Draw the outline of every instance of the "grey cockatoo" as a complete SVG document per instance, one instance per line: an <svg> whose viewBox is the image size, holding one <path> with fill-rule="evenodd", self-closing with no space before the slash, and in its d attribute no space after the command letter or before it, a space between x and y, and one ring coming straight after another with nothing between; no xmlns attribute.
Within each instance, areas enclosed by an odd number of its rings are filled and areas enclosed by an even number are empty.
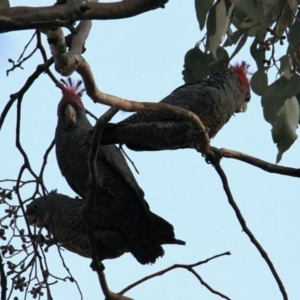
<svg viewBox="0 0 300 300"><path fill-rule="evenodd" d="M244 61L240 64L236 64L221 72L215 74L206 79L184 85L176 89L168 96L163 99L160 103L169 104L190 110L200 117L201 121L207 129L209 137L213 138L218 132L229 120L234 113L245 112L247 108L247 103L250 99L250 85L247 77L248 73L248 66ZM182 148L194 148L201 151L201 136L195 130L191 123L173 114L149 111L136 113L116 124L108 124L102 133L101 144L105 145L110 144L125 144L129 148L136 151L171 150Z"/></svg>
<svg viewBox="0 0 300 300"><path fill-rule="evenodd" d="M86 202L82 199L74 199L62 194L51 192L47 197L47 203L44 197L37 198L27 205L26 213L26 217L30 225L35 225L40 228L46 228L53 236L55 241L68 250L78 254L84 257L90 257L89 243L84 223L83 214L83 208ZM127 237L120 229L113 226L113 222L105 213L100 206L95 206L90 216L90 220L92 220L93 232L95 237L98 255L100 260L116 258L131 250L131 246ZM184 244L184 242L175 239L173 231L164 229L166 221L150 212L150 217L153 223L160 244ZM171 225L167 223L169 228L171 229Z"/></svg>
<svg viewBox="0 0 300 300"><path fill-rule="evenodd" d="M99 147L97 159L97 168L102 180L102 187L98 190L97 203L101 210L103 218L109 219L111 228L118 230L126 237L131 252L134 256L141 264L154 263L156 259L164 254L164 250L161 246L160 238L160 234L174 238L173 226L166 221L151 213L148 205L144 198L144 193L138 185L122 154L118 148L113 145ZM58 120L55 137L56 147L56 155L59 167L63 175L72 189L81 197L85 198L88 190L87 182L89 177L88 162L88 157L93 130L93 127L87 118L84 106L80 98L83 91L79 91L80 83L73 85L70 79L63 90L63 96L58 106Z"/></svg>

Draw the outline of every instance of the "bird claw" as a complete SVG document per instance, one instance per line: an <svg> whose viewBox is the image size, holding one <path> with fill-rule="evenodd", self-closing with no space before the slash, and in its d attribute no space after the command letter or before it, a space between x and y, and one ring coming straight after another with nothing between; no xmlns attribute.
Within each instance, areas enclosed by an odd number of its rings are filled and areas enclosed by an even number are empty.
<svg viewBox="0 0 300 300"><path fill-rule="evenodd" d="M98 271L98 269L95 265L93 261L92 261L90 265L91 269L94 271ZM99 266L100 271L103 272L105 269L105 267L103 263L99 261L100 265Z"/></svg>
<svg viewBox="0 0 300 300"><path fill-rule="evenodd" d="M223 155L224 154L220 151L221 150L215 147L210 147L211 152L209 156L208 154L207 156L202 154L203 157L205 157L205 160L207 164L212 164L213 166L216 161L218 161L218 162L222 159Z"/></svg>

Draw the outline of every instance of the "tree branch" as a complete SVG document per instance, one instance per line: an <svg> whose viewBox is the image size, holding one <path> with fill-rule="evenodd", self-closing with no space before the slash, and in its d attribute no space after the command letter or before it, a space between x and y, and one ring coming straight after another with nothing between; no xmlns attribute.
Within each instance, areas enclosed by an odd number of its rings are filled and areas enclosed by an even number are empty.
<svg viewBox="0 0 300 300"><path fill-rule="evenodd" d="M290 176L295 177L300 177L300 169L293 168L281 166L264 161L255 157L250 156L246 154L232 150L224 149L226 148L221 148L220 151L221 152L223 157L236 159L245 162L261 169L270 173L274 173L282 175Z"/></svg>
<svg viewBox="0 0 300 300"><path fill-rule="evenodd" d="M107 300L130 300L130 298L120 295L118 295L110 291L106 281L103 264L99 260L96 242L93 231L93 227L90 216L94 206L96 202L97 194L98 189L102 187L98 183L103 181L101 180L101 174L98 174L97 165L97 158L98 150L101 138L102 131L105 125L118 111L118 109L112 107L98 119L94 128L93 136L92 140L88 159L89 171L89 179L88 183L89 187L86 198L86 203L84 209L84 221L89 242L90 253L92 260L92 267L97 273L99 280L100 285L103 292Z"/></svg>
<svg viewBox="0 0 300 300"><path fill-rule="evenodd" d="M67 27L75 21L96 19L100 20L119 19L131 17L162 7L169 1L167 0L125 0L125 1L109 3L91 3L76 5L57 5L45 7L26 7L24 6L0 9L0 33L18 30L34 29L39 28L45 28L55 26L62 26Z"/></svg>
<svg viewBox="0 0 300 300"><path fill-rule="evenodd" d="M275 279L282 294L284 300L288 300L288 296L285 290L285 288L274 266L267 253L260 244L247 226L244 218L238 206L234 200L234 199L230 190L228 182L226 175L221 167L219 161L214 159L213 164L222 181L224 190L227 196L229 204L231 205L243 230L247 235L251 241L255 246L269 267L269 268Z"/></svg>
<svg viewBox="0 0 300 300"><path fill-rule="evenodd" d="M140 284L148 280L158 276L161 276L168 272L177 268L181 268L185 269L189 271L196 276L196 277L200 282L203 285L207 288L213 293L218 295L223 298L226 299L230 300L231 299L219 292L218 292L213 289L206 283L203 280L199 275L198 273L193 270L193 268L202 264L208 263L209 261L222 256L227 255L231 255L231 254L228 250L227 252L211 257L203 261L200 261L194 264L187 265L183 264L176 264L172 266L155 273L152 274L143 278L128 286L117 294L122 295L126 292Z"/></svg>
<svg viewBox="0 0 300 300"><path fill-rule="evenodd" d="M30 76L29 76L24 85L17 93L11 95L9 100L3 110L0 117L0 130L1 130L7 114L12 106L19 96L23 96L33 83L47 68L53 64L54 60L55 59L51 58L48 61L43 64L37 66L37 67L34 73Z"/></svg>

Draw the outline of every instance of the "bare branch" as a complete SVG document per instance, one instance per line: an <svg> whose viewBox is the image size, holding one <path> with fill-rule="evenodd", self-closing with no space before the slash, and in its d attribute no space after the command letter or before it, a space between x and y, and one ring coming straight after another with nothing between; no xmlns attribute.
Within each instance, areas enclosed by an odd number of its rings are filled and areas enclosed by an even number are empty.
<svg viewBox="0 0 300 300"><path fill-rule="evenodd" d="M95 19L99 20L118 19L132 17L164 6L169 0L125 0L125 1L109 3L91 3L76 5L57 5L46 7L26 7L24 6L0 9L0 33L19 30L43 28L47 28L55 26L66 27L70 26L74 21L83 20L90 20Z"/></svg>
<svg viewBox="0 0 300 300"><path fill-rule="evenodd" d="M92 140L88 159L89 171L89 182L88 180L89 187L88 192L86 198L86 202L84 210L84 218L86 229L87 234L89 242L90 254L92 258L92 267L97 273L99 280L100 285L103 292L107 300L129 300L130 298L120 295L118 295L110 291L106 281L103 264L99 260L96 242L93 232L93 228L90 216L91 213L96 201L95 200L97 196L97 190L102 187L98 183L100 182L101 174L98 174L97 166L96 164L99 145L101 138L102 131L105 125L118 111L118 109L112 107L98 119L94 128L93 136Z"/></svg>
<svg viewBox="0 0 300 300"><path fill-rule="evenodd" d="M172 266L155 273L154 273L143 278L128 286L117 294L122 295L126 292L140 284L148 280L158 276L161 276L170 271L177 268L181 268L186 269L192 273L197 277L201 284L208 288L211 292L216 294L225 299L231 300L228 297L212 289L208 284L204 282L197 272L194 271L193 268L202 264L208 263L209 261L219 257L232 254L228 251L223 253L209 258L203 261L200 261L194 264L187 265L183 264L176 264Z"/></svg>
<svg viewBox="0 0 300 300"><path fill-rule="evenodd" d="M42 31L47 35L50 42L51 51L54 56L55 64L55 70L64 76L69 76L76 70L81 76L83 80L87 94L93 101L123 110L128 112L143 111L159 111L168 113L172 113L185 119L190 121L197 131L201 132L203 143L201 143L202 149L197 149L205 155L213 156L214 154L210 148L210 139L206 129L197 115L192 112L180 107L162 103L151 103L143 102L143 103L127 100L101 92L97 86L93 74L89 65L81 55L84 43L89 33L91 26L91 21L82 21L77 28L79 32L73 38L71 49L67 54L63 35L61 29L58 29L54 32L48 29ZM51 43L52 39L55 39L55 43Z"/></svg>
<svg viewBox="0 0 300 300"><path fill-rule="evenodd" d="M34 73L30 76L28 78L22 88L16 93L11 95L9 100L5 106L1 114L0 119L0 129L1 129L5 120L7 114L14 103L17 100L18 96L23 96L25 93L31 86L36 79L48 68L53 64L54 60L55 59L51 58L48 61L43 64L37 66L37 67Z"/></svg>
<svg viewBox="0 0 300 300"><path fill-rule="evenodd" d="M255 246L269 267L269 268L275 279L282 294L284 300L288 300L288 296L285 290L285 288L274 266L267 253L260 244L255 237L248 227L247 228L246 222L238 206L234 200L234 199L231 192L226 175L220 165L219 161L215 160L213 164L222 181L224 190L227 196L229 204L231 205L243 230L247 235L251 241Z"/></svg>
<svg viewBox="0 0 300 300"><path fill-rule="evenodd" d="M197 131L201 132L203 141L203 149L201 149L201 152L206 155L213 155L213 154L210 148L210 139L207 132L205 127L197 115L192 112L180 107L162 103L157 103L139 102L127 100L117 97L112 95L106 94L100 91L97 86L93 75L89 65L82 57L80 62L78 59L78 67L76 71L80 74L83 80L86 90L88 96L95 102L118 108L119 109L127 112L144 111L157 111L169 113L172 113L185 119L191 122L191 123Z"/></svg>
<svg viewBox="0 0 300 300"><path fill-rule="evenodd" d="M257 167L261 169L270 173L274 173L289 176L296 177L300 177L300 169L293 168L281 166L264 161L255 157L250 156L246 154L232 150L224 149L226 148L221 148L220 151L221 152L223 157L236 159L247 163Z"/></svg>

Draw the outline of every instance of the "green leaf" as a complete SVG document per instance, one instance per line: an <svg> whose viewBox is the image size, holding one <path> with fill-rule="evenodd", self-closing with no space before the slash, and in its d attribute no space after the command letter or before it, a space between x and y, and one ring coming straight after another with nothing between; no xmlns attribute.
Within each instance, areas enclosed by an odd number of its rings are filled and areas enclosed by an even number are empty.
<svg viewBox="0 0 300 300"><path fill-rule="evenodd" d="M288 66L289 68L289 55L284 55L279 59L280 63L279 74L283 73L286 69Z"/></svg>
<svg viewBox="0 0 300 300"><path fill-rule="evenodd" d="M199 23L200 30L204 30L202 29L204 28L207 15L213 4L214 0L195 0L195 7L196 11L197 19Z"/></svg>
<svg viewBox="0 0 300 300"><path fill-rule="evenodd" d="M220 47L216 50L217 58L216 60L211 53L205 53L201 51L198 47L194 47L196 48L191 49L186 53L184 63L184 69L182 72L185 83L190 83L202 79L219 71L226 69L228 66L229 60L229 56L227 52L224 48Z"/></svg>
<svg viewBox="0 0 300 300"><path fill-rule="evenodd" d="M291 28L294 18L294 14L296 13L297 7L297 1L295 0L287 0L288 3L286 3L282 12L282 4L280 0L278 4L279 8L278 14L281 15L281 16L278 23L276 31L277 35L275 41L278 41L278 37L281 37L284 33L287 28Z"/></svg>
<svg viewBox="0 0 300 300"><path fill-rule="evenodd" d="M210 61L210 55L203 52L197 47L191 49L186 53L184 61L184 69L182 72L185 83L188 83L205 78L209 75L209 71L207 67Z"/></svg>
<svg viewBox="0 0 300 300"><path fill-rule="evenodd" d="M0 9L7 8L11 7L10 6L9 0L0 0Z"/></svg>
<svg viewBox="0 0 300 300"><path fill-rule="evenodd" d="M274 121L272 131L272 135L274 143L277 144L278 150L277 158L276 159L276 164L280 161L284 152L287 151L297 138L296 129L298 125L299 115L299 104L295 96L287 99L284 104L278 112L277 116Z"/></svg>
<svg viewBox="0 0 300 300"><path fill-rule="evenodd" d="M251 86L251 88L253 91L255 93L260 96L262 95L264 91L268 86L268 77L266 73L265 74L267 68L261 68L256 71L251 78L250 82Z"/></svg>
<svg viewBox="0 0 300 300"><path fill-rule="evenodd" d="M240 39L243 34L246 34L244 33L248 31L244 29L238 29L238 30L234 32L230 35L229 34L224 44L223 43L223 47L232 46L232 45L237 43Z"/></svg>
<svg viewBox="0 0 300 300"><path fill-rule="evenodd" d="M263 60L265 60L265 53L266 52L262 51L262 45L260 45L259 41L265 40L266 32L262 34L262 32L258 31L256 35L256 37L253 41L250 48L250 52L257 65L257 69L260 69L264 67Z"/></svg>
<svg viewBox="0 0 300 300"><path fill-rule="evenodd" d="M230 60L239 52L246 42L248 37L247 30L245 33L239 41L238 45L237 46L230 57Z"/></svg>
<svg viewBox="0 0 300 300"><path fill-rule="evenodd" d="M264 115L265 120L270 123L273 124L277 116L280 109L284 104L285 100L294 96L299 92L300 88L300 75L295 74L289 79L284 76L282 76L265 89L262 95L262 103Z"/></svg>
<svg viewBox="0 0 300 300"><path fill-rule="evenodd" d="M211 52L216 59L218 54L216 53L217 49L222 41L222 37L224 36L228 29L230 22L231 15L233 10L234 4L232 4L230 0L220 0L212 7L209 13L207 21L207 47Z"/></svg>
<svg viewBox="0 0 300 300"><path fill-rule="evenodd" d="M266 3L263 3L263 1L251 0L239 0L238 3L239 9L242 9L252 21L255 21L263 27L266 28L270 26L273 22L273 21L267 13L266 15L266 7ZM268 11L270 8L267 9Z"/></svg>
<svg viewBox="0 0 300 300"><path fill-rule="evenodd" d="M209 75L215 74L215 73L223 70L227 68L229 63L229 57L228 53L224 48L220 47L219 46L216 52L217 56L217 59L216 59L211 55L210 54L211 61L208 65L209 71Z"/></svg>
<svg viewBox="0 0 300 300"><path fill-rule="evenodd" d="M297 18L293 24L289 33L289 39L291 51L291 55L293 55L292 51L298 47L299 47L300 41L300 22L296 20L300 18L300 10L299 10L296 16Z"/></svg>

